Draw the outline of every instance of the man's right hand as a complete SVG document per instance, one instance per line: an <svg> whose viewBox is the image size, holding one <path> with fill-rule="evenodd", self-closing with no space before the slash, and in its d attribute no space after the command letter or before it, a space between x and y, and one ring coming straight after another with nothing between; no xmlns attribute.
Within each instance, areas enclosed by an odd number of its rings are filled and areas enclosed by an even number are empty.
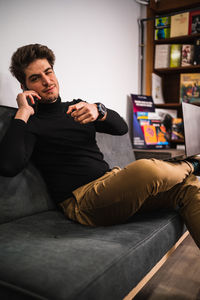
<svg viewBox="0 0 200 300"><path fill-rule="evenodd" d="M27 90L22 93L18 94L17 98L18 110L15 116L15 119L20 119L26 122L27 122L30 116L34 114L34 109L32 106L28 104L27 97L29 97L30 101L34 106L35 102L33 97L36 97L39 101L41 98L35 91L31 90Z"/></svg>

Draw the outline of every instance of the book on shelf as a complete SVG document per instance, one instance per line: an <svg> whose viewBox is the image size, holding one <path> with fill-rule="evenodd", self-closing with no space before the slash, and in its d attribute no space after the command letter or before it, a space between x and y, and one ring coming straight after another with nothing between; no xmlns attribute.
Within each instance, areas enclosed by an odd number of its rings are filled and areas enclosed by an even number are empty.
<svg viewBox="0 0 200 300"><path fill-rule="evenodd" d="M194 53L193 64L196 65L200 65L200 39L197 39L194 46Z"/></svg>
<svg viewBox="0 0 200 300"><path fill-rule="evenodd" d="M194 45L188 44L183 44L182 47L181 62L181 66L186 66L193 65L194 55Z"/></svg>
<svg viewBox="0 0 200 300"><path fill-rule="evenodd" d="M196 11L191 11L189 14L189 34L193 34L200 33L200 10L194 10Z"/></svg>
<svg viewBox="0 0 200 300"><path fill-rule="evenodd" d="M155 19L155 40L159 40L163 39L171 37L170 36L170 27L171 19L170 15L169 17L165 16L167 17L159 17Z"/></svg>
<svg viewBox="0 0 200 300"><path fill-rule="evenodd" d="M169 67L170 57L170 51L171 45L169 44L157 44L155 48L155 63L154 65L155 69L163 68L167 68Z"/></svg>
<svg viewBox="0 0 200 300"><path fill-rule="evenodd" d="M184 134L183 119L181 118L173 118L172 121L172 127L171 140L175 140L182 139L183 141L184 137Z"/></svg>
<svg viewBox="0 0 200 300"><path fill-rule="evenodd" d="M149 124L145 124L144 126L143 124L144 137L146 145L156 145L157 143L157 139L156 130L155 126Z"/></svg>
<svg viewBox="0 0 200 300"><path fill-rule="evenodd" d="M192 103L199 102L200 104L200 73L184 73L180 74L180 101L183 102Z"/></svg>
<svg viewBox="0 0 200 300"><path fill-rule="evenodd" d="M160 109L156 108L156 112L159 116L163 125L164 125L166 132L166 134L167 140L171 140L172 126L172 120L176 118L178 113L177 109Z"/></svg>
<svg viewBox="0 0 200 300"><path fill-rule="evenodd" d="M140 95L132 94L133 114L133 144L134 148L139 149L160 149L169 147L169 143L166 137L166 131L164 126L161 121L161 118L156 114L155 110L155 106L153 100L151 96Z"/></svg>
<svg viewBox="0 0 200 300"><path fill-rule="evenodd" d="M188 35L189 23L189 12L184 12L186 13L182 13L171 16L171 24L170 37L175 37L179 36Z"/></svg>
<svg viewBox="0 0 200 300"><path fill-rule="evenodd" d="M154 73L152 73L152 97L155 104L159 104L164 103L163 93L162 86L162 77Z"/></svg>
<svg viewBox="0 0 200 300"><path fill-rule="evenodd" d="M170 67L180 67L181 61L181 51L182 45L180 44L173 44L171 45L170 54Z"/></svg>

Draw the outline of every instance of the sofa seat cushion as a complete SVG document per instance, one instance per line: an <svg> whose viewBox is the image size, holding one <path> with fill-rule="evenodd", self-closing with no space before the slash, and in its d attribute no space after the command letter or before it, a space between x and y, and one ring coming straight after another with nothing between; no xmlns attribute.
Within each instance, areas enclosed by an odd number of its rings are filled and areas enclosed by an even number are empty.
<svg viewBox="0 0 200 300"><path fill-rule="evenodd" d="M162 257L173 245L182 234L184 230L184 226L177 213L173 212L156 212L149 214L136 214L128 223L107 227L90 228L67 220L60 211L48 211L0 225L0 294L4 295L4 299L42 299L75 300L79 299L83 300L122 299Z"/></svg>

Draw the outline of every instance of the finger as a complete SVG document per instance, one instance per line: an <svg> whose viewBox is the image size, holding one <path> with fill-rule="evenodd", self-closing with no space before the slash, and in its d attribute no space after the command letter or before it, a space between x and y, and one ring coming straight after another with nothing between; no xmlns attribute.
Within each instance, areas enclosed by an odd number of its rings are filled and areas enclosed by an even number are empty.
<svg viewBox="0 0 200 300"><path fill-rule="evenodd" d="M88 114L83 114L77 117L74 117L74 119L76 122L80 122L80 123L84 121L86 119L91 119L91 116Z"/></svg>
<svg viewBox="0 0 200 300"><path fill-rule="evenodd" d="M35 103L34 99L32 94L25 94L26 102L27 100L28 105L34 105Z"/></svg>
<svg viewBox="0 0 200 300"><path fill-rule="evenodd" d="M81 122L80 120L80 124L86 124L94 121L93 118L89 117L88 118L84 118Z"/></svg>
<svg viewBox="0 0 200 300"><path fill-rule="evenodd" d="M79 103L72 105L70 105L67 111L67 114L73 113L72 112L80 109L86 105L88 104L85 102L79 102Z"/></svg>
<svg viewBox="0 0 200 300"><path fill-rule="evenodd" d="M32 95L28 95L26 98L27 101L30 106L30 104L34 105L35 103L34 99Z"/></svg>
<svg viewBox="0 0 200 300"><path fill-rule="evenodd" d="M88 111L85 107L82 107L78 109L72 111L71 115L73 118L77 118L84 114L85 113L89 112Z"/></svg>
<svg viewBox="0 0 200 300"><path fill-rule="evenodd" d="M30 95L31 94L39 98L42 98L40 96L36 91L32 90L26 90L28 91L24 91L25 96L26 95Z"/></svg>
<svg viewBox="0 0 200 300"><path fill-rule="evenodd" d="M26 100L27 101L29 105L33 105L35 104L35 100L34 97L38 99L39 100L42 98L34 91L30 91L23 93L25 94Z"/></svg>
<svg viewBox="0 0 200 300"><path fill-rule="evenodd" d="M69 105L67 112L65 113L69 114L73 112L73 111L77 109L77 106L75 105L71 105L70 107Z"/></svg>
<svg viewBox="0 0 200 300"><path fill-rule="evenodd" d="M91 123L93 121L95 120L93 115L91 111L86 107L82 107L81 109L77 110L70 115L74 118L75 121L81 122L85 119L88 119L89 118Z"/></svg>
<svg viewBox="0 0 200 300"><path fill-rule="evenodd" d="M39 99L40 101L41 97L39 94L35 93L34 96L35 97Z"/></svg>
<svg viewBox="0 0 200 300"><path fill-rule="evenodd" d="M77 122L83 123L84 124L90 122L94 122L96 119L94 115L89 112L90 113L85 113L78 117L76 117L73 119Z"/></svg>

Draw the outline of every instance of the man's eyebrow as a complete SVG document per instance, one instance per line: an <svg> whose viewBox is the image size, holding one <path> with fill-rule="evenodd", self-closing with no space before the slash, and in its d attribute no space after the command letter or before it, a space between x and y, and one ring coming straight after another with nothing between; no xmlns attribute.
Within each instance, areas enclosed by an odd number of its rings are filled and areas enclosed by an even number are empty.
<svg viewBox="0 0 200 300"><path fill-rule="evenodd" d="M52 67L48 67L47 70L46 68L44 72L46 72L50 70L53 70Z"/></svg>
<svg viewBox="0 0 200 300"><path fill-rule="evenodd" d="M33 74L29 76L29 80L30 79L34 77L38 77L41 75L39 74L35 73L37 74ZM48 68L44 70L44 73L48 72L49 70L53 70L52 67L48 67Z"/></svg>

